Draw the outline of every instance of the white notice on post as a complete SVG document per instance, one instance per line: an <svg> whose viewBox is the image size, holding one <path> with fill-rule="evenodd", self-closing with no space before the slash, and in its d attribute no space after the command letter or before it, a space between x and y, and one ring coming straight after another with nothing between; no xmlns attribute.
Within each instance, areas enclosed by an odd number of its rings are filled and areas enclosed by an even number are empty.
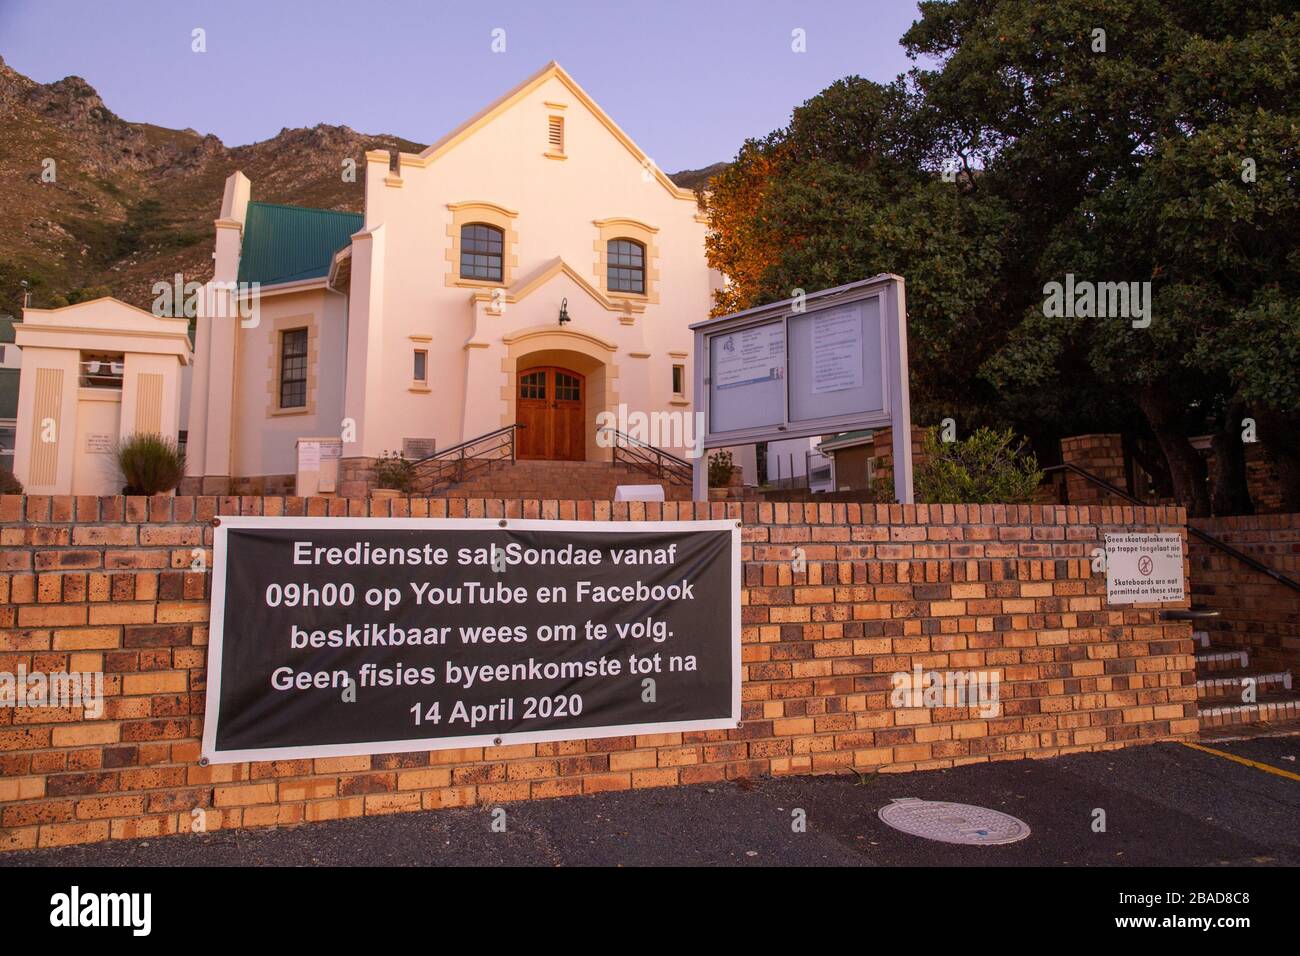
<svg viewBox="0 0 1300 956"><path fill-rule="evenodd" d="M319 442L299 442L298 447L298 470L303 471L310 471L319 470L321 455L321 446Z"/></svg>
<svg viewBox="0 0 1300 956"><path fill-rule="evenodd" d="M720 389L731 388L783 378L784 344L784 323L776 322L719 336L714 339L711 347L714 351L714 387Z"/></svg>
<svg viewBox="0 0 1300 956"><path fill-rule="evenodd" d="M1105 535L1107 586L1107 603L1113 605L1183 601L1185 594L1182 537L1179 533L1127 533Z"/></svg>
<svg viewBox="0 0 1300 956"><path fill-rule="evenodd" d="M812 357L813 393L818 394L856 388L863 384L862 322L859 307L855 305L812 315Z"/></svg>

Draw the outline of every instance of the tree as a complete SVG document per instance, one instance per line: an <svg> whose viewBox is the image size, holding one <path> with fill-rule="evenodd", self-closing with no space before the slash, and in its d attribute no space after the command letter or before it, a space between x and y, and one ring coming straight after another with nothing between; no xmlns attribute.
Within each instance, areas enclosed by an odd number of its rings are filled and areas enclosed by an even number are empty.
<svg viewBox="0 0 1300 956"><path fill-rule="evenodd" d="M882 86L855 76L837 82L795 110L789 125L761 140L748 140L733 167L715 179L704 201L713 228L708 243L709 262L730 278L714 312L720 314L889 272L907 275L909 336L913 398L919 417L963 414L972 419L997 400L990 386L975 379L979 358L1005 316L990 304L999 297L1000 257L1011 220L1000 203L967 187L956 187L923 167L926 143L904 84Z"/></svg>
<svg viewBox="0 0 1300 956"><path fill-rule="evenodd" d="M1286 0L926 0L903 41L910 55L937 61L884 86L850 76L795 109L788 127L746 144L734 178L720 177L706 202L714 225L709 261L733 278L725 308L748 306L887 270L908 278L909 338L917 419L963 416L965 425L1007 420L1041 444L1081 428L1117 430L1156 482L1198 514L1249 511L1242 432L1253 417L1283 479L1285 504L1300 511L1300 377L1295 360L1300 336L1300 161L1300 13ZM1047 289L1069 276L1096 290L1135 290L1146 309L1053 311ZM1212 474L1190 439L1208 435L1215 451Z"/></svg>
<svg viewBox="0 0 1300 956"><path fill-rule="evenodd" d="M1020 213L1022 245L1008 253L1009 268L1019 276L1021 322L983 372L1008 393L1064 386L1060 373L1085 356L1088 388L1111 389L1138 409L1163 454L1175 492L1193 514L1249 509L1240 436L1242 412L1255 406L1275 453L1288 458L1284 428L1297 407L1297 395L1275 379L1267 385L1249 373L1295 329L1277 302L1295 301L1296 192L1297 15L1283 18L1283 3L1205 3L1168 0L1119 0L1104 5L1078 0L1042 5L1020 0L961 0L922 5L923 17L904 38L910 52L939 57L941 69L913 72L915 81L946 126L971 130L987 172L979 181ZM1045 316L1036 290L1067 273L1097 281L1151 281L1154 299L1151 326L1137 329L1123 317L1066 319ZM1187 438L1212 432L1217 459L1212 492L1207 489L1204 463ZM1300 507L1300 485L1287 498ZM1243 175L1253 156L1253 178Z"/></svg>
<svg viewBox="0 0 1300 956"><path fill-rule="evenodd" d="M715 304L712 314L721 315L742 310L755 302L764 272L774 263L778 250L763 244L759 237L760 223L754 213L761 205L776 163L767 146L759 141L749 140L742 147L735 161L717 175L711 182L709 192L699 191L701 204L709 215L712 226L706 241L706 253L709 263L728 277L728 283L714 292Z"/></svg>

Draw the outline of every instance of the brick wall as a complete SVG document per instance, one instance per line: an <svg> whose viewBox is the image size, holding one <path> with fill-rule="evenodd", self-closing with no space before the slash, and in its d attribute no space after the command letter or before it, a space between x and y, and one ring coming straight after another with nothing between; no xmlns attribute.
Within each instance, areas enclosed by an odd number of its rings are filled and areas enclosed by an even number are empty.
<svg viewBox="0 0 1300 956"><path fill-rule="evenodd" d="M0 496L0 671L104 671L107 699L103 719L88 722L79 711L0 708L0 848L12 849L189 832L199 807L207 829L280 825L362 815L791 773L923 768L1106 748L1197 732L1190 626L1161 622L1155 609L1106 609L1104 576L1092 573L1088 556L1107 530L1181 531L1183 512L1173 509L750 503L628 503L519 500L226 498L113 498ZM214 514L375 515L641 519L736 518L743 520L743 726L732 730L356 757L202 766L198 762L205 681L208 575L189 571L193 548L211 544ZM985 720L973 709L898 709L890 706L891 675L913 669L993 670L1001 677L1001 714ZM793 571L794 547L804 548L806 571Z"/></svg>
<svg viewBox="0 0 1300 956"><path fill-rule="evenodd" d="M1192 591L1196 602L1221 611L1220 617L1196 625L1209 631L1215 644L1250 648L1252 663L1271 669L1300 669L1300 592L1294 591L1194 537L1189 537ZM1291 578L1300 581L1300 513L1191 519L1191 524Z"/></svg>
<svg viewBox="0 0 1300 956"><path fill-rule="evenodd" d="M1060 442L1062 463L1075 465L1122 489L1127 488L1127 482L1122 437L1118 434L1091 434L1063 438ZM1072 504L1083 505L1096 505L1114 501L1113 496L1104 489L1074 473L1066 472L1064 478L1066 485L1066 500Z"/></svg>

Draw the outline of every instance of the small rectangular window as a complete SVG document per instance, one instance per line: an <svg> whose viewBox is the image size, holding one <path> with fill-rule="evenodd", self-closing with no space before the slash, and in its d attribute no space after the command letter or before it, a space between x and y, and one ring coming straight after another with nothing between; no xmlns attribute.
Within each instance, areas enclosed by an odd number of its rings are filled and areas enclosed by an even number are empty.
<svg viewBox="0 0 1300 956"><path fill-rule="evenodd" d="M427 358L428 354L426 350L417 350L414 352L413 375L414 382L422 383L427 383Z"/></svg>
<svg viewBox="0 0 1300 956"><path fill-rule="evenodd" d="M684 365L676 364L672 366L672 390L675 395L684 395L684 384L685 380L684 376L685 372Z"/></svg>
<svg viewBox="0 0 1300 956"><path fill-rule="evenodd" d="M564 118L559 116L550 116L548 128L548 151L557 154L563 154L565 149L564 138Z"/></svg>
<svg viewBox="0 0 1300 956"><path fill-rule="evenodd" d="M83 351L80 356L80 372L79 383L80 387L116 389L122 389L124 366L124 353L95 353Z"/></svg>
<svg viewBox="0 0 1300 956"><path fill-rule="evenodd" d="M285 330L281 337L280 378L280 408L305 408L307 403L307 361L308 329Z"/></svg>

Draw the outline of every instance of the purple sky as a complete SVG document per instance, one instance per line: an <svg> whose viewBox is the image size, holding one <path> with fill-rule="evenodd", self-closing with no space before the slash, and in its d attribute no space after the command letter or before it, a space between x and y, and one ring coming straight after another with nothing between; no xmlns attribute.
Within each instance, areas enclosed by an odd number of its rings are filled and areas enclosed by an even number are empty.
<svg viewBox="0 0 1300 956"><path fill-rule="evenodd" d="M917 15L915 0L814 0L810 2L637 0L545 3L537 2L366 0L0 0L0 53L13 68L43 83L78 74L98 90L108 106L125 119L215 134L230 146L267 139L283 128L328 123L430 143L549 61L556 58L664 170L673 171L731 159L746 136L760 136L786 123L791 109L842 76L854 73L885 82L911 65L897 41ZM207 53L191 53L191 30L206 29ZM791 30L806 30L807 53L791 53ZM491 53L491 31L506 29L506 53Z"/></svg>

